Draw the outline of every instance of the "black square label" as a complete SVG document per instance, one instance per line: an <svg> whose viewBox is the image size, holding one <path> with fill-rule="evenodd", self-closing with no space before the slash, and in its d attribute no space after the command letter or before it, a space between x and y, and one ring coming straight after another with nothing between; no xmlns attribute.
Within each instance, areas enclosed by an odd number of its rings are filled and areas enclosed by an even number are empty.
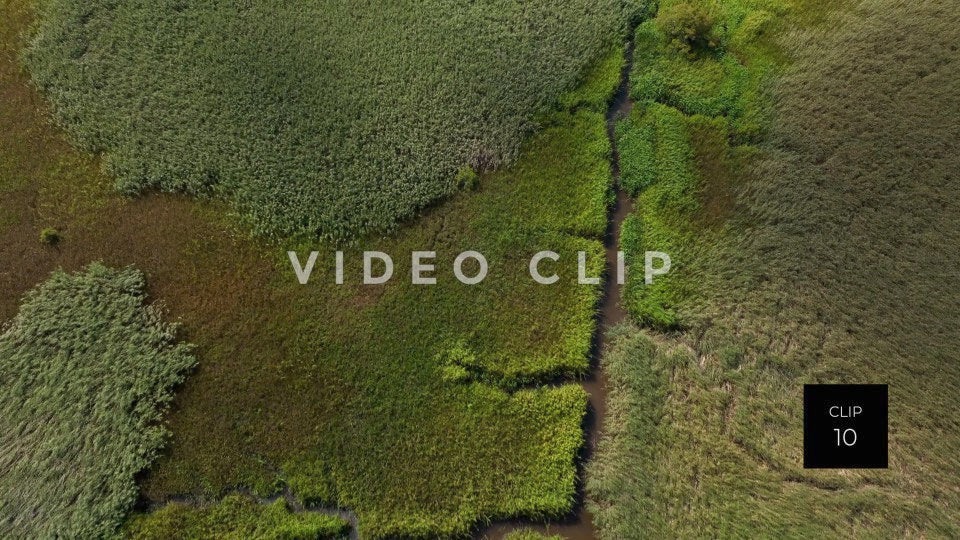
<svg viewBox="0 0 960 540"><path fill-rule="evenodd" d="M827 385L809 384L804 386L804 468L888 468L888 385L866 384L862 385L848 384Z"/></svg>

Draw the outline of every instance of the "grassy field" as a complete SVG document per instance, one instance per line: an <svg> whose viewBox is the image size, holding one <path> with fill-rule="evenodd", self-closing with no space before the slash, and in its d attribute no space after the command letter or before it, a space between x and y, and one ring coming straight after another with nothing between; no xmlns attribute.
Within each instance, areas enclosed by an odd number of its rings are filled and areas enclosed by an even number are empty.
<svg viewBox="0 0 960 540"><path fill-rule="evenodd" d="M956 1L866 0L831 4L719 2L717 20L734 34L756 16L750 8L778 14L752 44L724 38L708 58L734 56L748 73L758 65L757 126L744 131L735 106L754 85L737 82L742 69L694 56L650 48L651 62L689 62L681 81L655 87L640 63L634 70L634 97L641 100L617 137L623 159L654 165L635 179L638 211L624 237L627 250L666 247L674 256L674 273L659 286L642 292L634 281L629 309L648 329L624 328L605 360L612 384L608 433L587 478L603 538L680 537L956 537L960 532L960 454L958 337L960 222L957 135L960 129L960 52L940 38L960 23ZM885 470L806 470L802 468L802 384L836 382L890 384L890 468ZM639 28L638 48L649 32L657 26ZM713 86L684 81L715 77ZM739 24L729 13L747 13Z"/></svg>
<svg viewBox="0 0 960 540"><path fill-rule="evenodd" d="M176 327L161 322L159 309L144 305L144 277L134 269L112 270L95 263L78 274L56 273L26 296L19 312L0 336L0 481L0 535L10 538L53 537L92 538L110 536L121 524L139 495L134 476L152 462L168 434L159 421L175 387L195 363L188 345L175 343Z"/></svg>
<svg viewBox="0 0 960 540"><path fill-rule="evenodd" d="M517 158L521 142L537 126L535 115L552 105L602 53L620 44L625 11L618 0L551 2L489 1L464 3L447 0L379 3L315 1L295 4L266 0L242 3L133 2L42 0L38 21L25 56L37 84L49 98L60 122L81 146L104 154L103 164L120 190L132 194L153 188L199 195L213 194L229 199L257 233L282 237L306 231L337 239L386 230L428 204L461 189L456 174L459 169L489 170Z"/></svg>
<svg viewBox="0 0 960 540"><path fill-rule="evenodd" d="M596 58L596 68L580 74L580 91L564 94L536 119L544 128L520 147L513 167L483 174L478 186L426 210L421 218L386 237L365 235L347 250L346 284L333 286L333 245L296 240L273 243L250 239L248 228L222 216L229 207L214 200L196 203L177 195L151 194L132 200L117 195L99 160L73 149L48 121L49 113L18 60L34 12L29 2L3 0L0 21L0 140L0 235L0 320L14 315L20 295L54 268L78 269L94 259L116 267L133 264L145 272L152 297L162 300L195 345L199 366L177 394L167 425L173 436L168 450L140 480L144 498L161 503L176 495L208 504L239 488L267 496L288 485L303 502L345 506L357 513L362 537L462 534L477 521L515 515L558 515L572 507L586 396L577 383L539 387L540 382L585 374L599 288L576 285L576 250L589 252L591 272L603 267L601 238L610 196L609 144L605 132L605 101L616 85L623 54L618 49ZM392 253L396 263L395 280L381 287L360 284L360 253L367 248ZM452 275L453 256L468 247L485 253L491 270L483 287L461 285ZM543 248L559 251L559 284L539 286L526 275L529 256ZM414 249L436 250L438 286L411 286L409 252ZM310 285L298 286L285 251L319 249L322 255ZM37 236L46 226L58 229L62 240L56 247L41 245ZM620 23L607 33L614 40Z"/></svg>

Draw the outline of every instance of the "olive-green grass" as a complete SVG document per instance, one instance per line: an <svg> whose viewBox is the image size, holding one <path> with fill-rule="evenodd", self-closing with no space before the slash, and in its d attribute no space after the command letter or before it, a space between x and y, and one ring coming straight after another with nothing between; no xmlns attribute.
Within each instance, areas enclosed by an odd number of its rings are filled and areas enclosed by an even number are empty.
<svg viewBox="0 0 960 540"><path fill-rule="evenodd" d="M325 0L292 3L269 0L234 2L40 0L38 17L24 55L35 82L51 102L58 121L81 147L103 154L103 165L120 191L131 194L153 189L226 198L257 233L279 238L304 231L344 241L369 232L384 232L429 204L460 190L456 172L465 167L482 173L515 160L526 137L538 128L536 117L579 82L582 75L607 49L620 45L628 9L617 0L523 1L336 2ZM602 88L588 99L605 101Z"/></svg>
<svg viewBox="0 0 960 540"><path fill-rule="evenodd" d="M162 322L160 309L146 304L144 275L134 269L115 270L96 263L73 275L58 270L25 297L18 313L0 334L0 471L0 536L8 538L96 538L113 536L139 495L134 476L151 463L169 434L160 420L173 391L196 361L189 345L176 341L176 326Z"/></svg>
<svg viewBox="0 0 960 540"><path fill-rule="evenodd" d="M173 538L188 538L198 540L332 540L349 538L349 524L342 518L317 512L292 512L282 498L265 504L246 495L231 495L214 504L196 506L178 502L171 503L149 514L140 514L133 518L125 529L126 536L131 539L142 540L167 540Z"/></svg>
<svg viewBox="0 0 960 540"><path fill-rule="evenodd" d="M675 271L649 288L635 277L628 283L627 308L642 329L624 327L603 360L611 379L608 429L588 473L588 487L601 538L692 537L956 537L960 520L960 435L960 363L960 309L960 184L957 177L960 118L960 52L943 37L960 23L958 2L839 1L824 3L730 0L677 8L677 2L662 2L657 19L638 27L633 82L634 112L616 128L627 188L637 192L637 209L622 233L629 260L637 261L645 248L671 252ZM811 470L803 469L802 390L805 383L877 383L890 385L889 469ZM676 16L692 29L711 19L708 38L675 44Z"/></svg>

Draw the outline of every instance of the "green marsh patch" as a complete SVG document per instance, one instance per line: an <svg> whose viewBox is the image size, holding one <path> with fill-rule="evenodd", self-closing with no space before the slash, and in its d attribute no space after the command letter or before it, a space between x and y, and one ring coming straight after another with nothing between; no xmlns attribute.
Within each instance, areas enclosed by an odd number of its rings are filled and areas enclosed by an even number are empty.
<svg viewBox="0 0 960 540"><path fill-rule="evenodd" d="M540 387L540 383L587 374L600 287L577 284L577 251L588 252L590 271L598 274L603 262L602 238L611 191L610 146L606 135L605 102L569 96L573 109L555 110L544 122L548 126L527 141L514 165L482 175L477 188L434 207L415 223L385 238L371 237L344 249L344 285L334 285L334 245L309 241L283 246L304 255L313 249L321 252L308 285L299 285L284 251L277 250L269 278L221 324L201 356L201 369L185 386L171 421L174 437L170 454L161 459L143 484L148 498L158 500L181 493L208 500L240 486L268 496L287 486L302 503L348 508L356 513L361 537L460 536L482 520L516 516L555 517L570 511L576 498L576 456L583 443L582 422L587 406L585 391L574 382ZM490 264L485 282L469 287L453 277L452 260L466 248L482 252ZM393 255L395 277L383 286L361 284L362 252L369 250ZM546 248L559 253L556 285L538 285L527 273L531 255ZM419 250L436 251L436 285L412 285L410 252ZM605 70L620 72L623 52L617 51L618 61L605 61Z"/></svg>
<svg viewBox="0 0 960 540"><path fill-rule="evenodd" d="M534 116L550 107L562 93L574 87L596 60L618 41L625 14L615 0L554 2L487 1L466 3L444 0L371 4L316 0L294 3L265 0L243 2L185 1L131 2L43 0L25 57L35 81L51 101L57 119L80 145L104 155L103 164L123 193L135 193L155 188L192 194L216 194L229 199L257 233L280 236L304 231L339 239L387 229L429 203L459 190L457 171L466 166L484 172L516 158L523 140L536 126ZM605 100L602 80L584 100Z"/></svg>
<svg viewBox="0 0 960 540"><path fill-rule="evenodd" d="M0 65L0 88L15 99L0 100L0 116L14 120L0 124L5 167L17 173L18 198L0 198L0 208L16 211L22 222L5 228L7 257L0 257L1 307L12 316L19 295L57 265L77 269L93 259L142 268L155 291L190 333L199 366L178 391L169 417L170 447L141 479L142 496L153 505L184 499L202 508L240 490L267 497L286 490L306 504L340 505L356 513L363 538L462 535L479 521L520 515L553 516L569 512L576 496L576 456L582 444L586 395L575 382L539 387L539 383L586 373L599 288L577 285L577 250L589 252L592 271L602 265L606 206L610 199L609 143L605 133L606 92L612 93L622 64L622 51L604 47L596 64L589 62L582 91L564 95L540 118L543 128L520 145L513 166L462 177L471 189L433 206L389 236L367 234L345 249L347 261L360 261L363 249L390 252L396 262L394 281L384 285L362 286L359 265L347 264L345 285L333 285L333 243L286 240L281 247L226 226L221 206L158 193L131 200L110 193L111 178L98 172L98 161L66 145L62 134L45 122L46 108L15 61L21 32L31 23L29 6L2 3ZM466 248L481 251L490 262L490 274L481 286L464 286L452 274L450 262ZM531 255L546 248L560 252L558 284L537 285L526 272ZM420 288L409 283L411 250L436 250L438 285ZM307 287L296 283L285 250L326 252ZM36 241L46 225L63 230L63 240L55 250Z"/></svg>
<svg viewBox="0 0 960 540"><path fill-rule="evenodd" d="M94 263L75 275L58 271L26 296L19 313L0 336L0 493L0 535L7 537L110 537L120 525L139 494L133 477L152 462L168 434L161 421L161 412L172 397L172 389L195 363L189 346L175 342L175 327L162 323L157 309L144 305L144 278L136 269L113 270Z"/></svg>

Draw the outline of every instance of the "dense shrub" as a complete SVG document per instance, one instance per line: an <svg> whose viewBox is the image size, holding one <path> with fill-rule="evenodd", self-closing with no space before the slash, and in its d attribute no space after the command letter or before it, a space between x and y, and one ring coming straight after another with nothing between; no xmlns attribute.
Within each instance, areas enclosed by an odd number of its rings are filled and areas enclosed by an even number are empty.
<svg viewBox="0 0 960 540"><path fill-rule="evenodd" d="M124 530L126 537L137 540L167 540L173 538L185 538L201 540L330 540L347 537L350 525L340 517L314 512L291 513L282 499L268 504L262 504L247 496L232 495L213 505L192 506L180 503L171 503L152 513L137 515L130 519Z"/></svg>
<svg viewBox="0 0 960 540"><path fill-rule="evenodd" d="M755 143L762 139L763 132L768 120L768 108L762 95L775 68L775 63L766 52L755 46L752 40L759 34L748 29L741 33L742 25L728 24L740 36L735 45L713 54L693 57L677 52L669 45L667 37L652 20L638 26L636 33L637 60L631 75L632 86L631 95L637 102L655 101L675 107L689 115L723 116L730 125L731 134L737 143ZM755 18L746 16L743 24L754 24Z"/></svg>
<svg viewBox="0 0 960 540"><path fill-rule="evenodd" d="M479 186L479 175L470 167L464 166L457 171L456 182L459 188L473 190Z"/></svg>
<svg viewBox="0 0 960 540"><path fill-rule="evenodd" d="M61 238L59 231L54 228L48 227L43 229L42 229L39 235L39 239L42 244L53 246L58 244L60 242Z"/></svg>
<svg viewBox="0 0 960 540"><path fill-rule="evenodd" d="M133 477L153 460L167 433L159 421L172 389L195 362L187 345L174 342L175 327L162 323L156 308L144 305L144 277L135 269L115 270L93 263L80 273L70 274L58 271L26 297L17 316L0 336L0 471L0 536L88 538L111 536L138 495Z"/></svg>
<svg viewBox="0 0 960 540"><path fill-rule="evenodd" d="M58 119L84 147L104 153L104 163L120 190L132 194L151 187L194 194L219 194L232 200L258 233L281 235L310 230L336 239L387 228L427 203L458 190L457 170L464 166L484 171L514 159L538 112L546 110L621 38L625 9L618 0L468 2L433 0L412 6L402 3L325 2L187 3L176 0L143 3L67 0L41 0L38 23L25 57L37 84L51 100Z"/></svg>
<svg viewBox="0 0 960 540"><path fill-rule="evenodd" d="M701 3L683 2L671 5L661 10L656 19L658 26L673 46L684 53L691 54L706 52L719 46L719 40L714 28L716 21L714 16Z"/></svg>

